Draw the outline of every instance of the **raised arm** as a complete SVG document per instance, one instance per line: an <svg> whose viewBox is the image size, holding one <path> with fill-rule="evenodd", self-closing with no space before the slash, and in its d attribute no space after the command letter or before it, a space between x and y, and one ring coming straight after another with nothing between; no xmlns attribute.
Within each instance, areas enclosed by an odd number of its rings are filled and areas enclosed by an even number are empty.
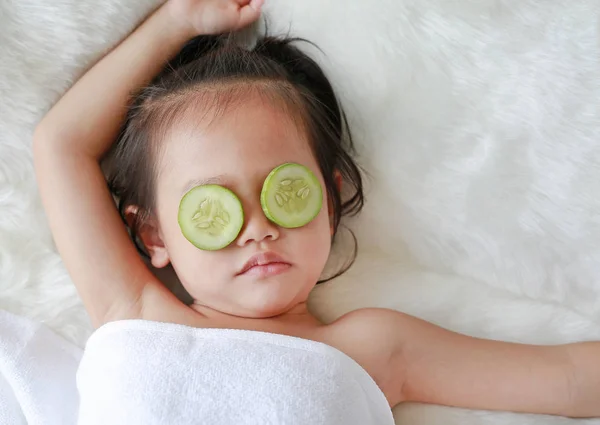
<svg viewBox="0 0 600 425"><path fill-rule="evenodd" d="M259 16L260 1L240 0L170 0L155 11L141 26L81 78L50 111L37 127L34 137L34 160L41 197L57 247L75 284L94 325L99 326L107 321L136 315L145 287L159 284L139 257L116 209L100 168L99 160L116 138L131 99L131 94L149 82L189 39L198 34L222 32L239 28L255 20Z"/></svg>

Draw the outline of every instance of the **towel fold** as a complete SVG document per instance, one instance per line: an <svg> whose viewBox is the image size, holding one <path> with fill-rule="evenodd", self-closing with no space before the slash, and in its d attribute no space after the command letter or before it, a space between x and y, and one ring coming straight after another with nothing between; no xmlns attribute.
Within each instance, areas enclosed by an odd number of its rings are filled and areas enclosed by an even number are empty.
<svg viewBox="0 0 600 425"><path fill-rule="evenodd" d="M88 340L77 376L80 399L79 424L146 425L170 424L301 425L394 425L393 417L385 396L367 372L349 356L326 344L289 336L246 330L197 328L173 324L135 320L108 323L97 330Z"/></svg>
<svg viewBox="0 0 600 425"><path fill-rule="evenodd" d="M15 425L68 425L77 423L78 398L75 378L81 356L82 350L54 333L44 325L23 317L16 316L0 310L0 424Z"/></svg>

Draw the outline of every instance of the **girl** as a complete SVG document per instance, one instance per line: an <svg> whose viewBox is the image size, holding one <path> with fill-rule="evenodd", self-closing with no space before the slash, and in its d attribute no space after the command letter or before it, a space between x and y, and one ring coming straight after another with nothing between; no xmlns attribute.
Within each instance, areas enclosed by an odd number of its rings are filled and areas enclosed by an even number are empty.
<svg viewBox="0 0 600 425"><path fill-rule="evenodd" d="M34 135L34 156L40 190L56 243L95 327L128 325L129 339L153 324L162 323L155 344L177 332L199 339L205 329L224 335L227 330L244 330L247 338L268 333L278 341L304 341L310 349L327 346L352 359L376 384L390 408L407 400L477 409L493 409L581 417L600 416L600 343L591 342L556 346L534 346L483 340L460 335L392 310L370 308L354 311L329 324L320 323L307 309L306 299L322 273L342 214L359 211L363 200L359 171L347 152L349 141L344 116L326 78L316 64L286 40L264 38L252 49L237 48L228 38L208 35L239 30L259 18L262 0L170 0L154 12L148 20L77 82L40 123ZM185 306L153 276L138 255L126 228L140 241L156 269L171 265L194 303ZM92 346L110 345L124 370L134 370L134 359L118 346L128 342L105 335ZM99 163L115 141L108 186ZM82 409L100 401L89 402L83 374L80 383ZM191 409L198 415L210 408L199 395ZM286 410L275 423L303 423ZM170 379L173 362L151 372ZM311 409L329 409L325 401L313 400ZM111 410L110 402L124 403L105 395L103 409ZM353 194L348 200L341 197L341 184ZM190 386L185 394L192 398L198 387ZM127 422L115 413L110 423ZM128 110L131 91L139 94ZM191 355L179 359L182 363L195 361ZM120 201L116 209L109 188ZM159 423L147 413L145 423ZM269 423L260 414L256 423ZM122 386L116 379L106 385ZM299 394L314 388L297 388Z"/></svg>

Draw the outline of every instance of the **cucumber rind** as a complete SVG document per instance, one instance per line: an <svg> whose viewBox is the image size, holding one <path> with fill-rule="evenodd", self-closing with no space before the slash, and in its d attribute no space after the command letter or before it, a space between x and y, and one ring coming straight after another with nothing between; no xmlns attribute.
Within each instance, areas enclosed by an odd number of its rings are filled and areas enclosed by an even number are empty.
<svg viewBox="0 0 600 425"><path fill-rule="evenodd" d="M238 237L244 222L244 214L241 202L237 196L230 190L224 187L217 185L203 185L194 187L183 196L180 202L178 214L178 223L183 235L188 241L201 250L214 251L222 249L228 246ZM196 229L193 223L193 218L194 212L198 207L200 199L207 196L211 196L225 204L224 209L230 217L230 221L226 228L222 231L220 236L212 236L200 230Z"/></svg>
<svg viewBox="0 0 600 425"><path fill-rule="evenodd" d="M322 188L320 182L310 169L302 165L294 163L285 163L272 170L264 181L260 198L263 211L265 215L269 220L282 227L287 228L298 228L306 225L312 221L319 213L322 207L323 199ZM276 210L277 208L273 203L274 195L272 191L277 183L277 179L281 177L281 174L287 171L291 171L297 169L305 180L309 181L311 190L316 190L316 193L309 195L315 198L312 207L312 213L308 215L304 214L301 218L295 217L283 212L278 214Z"/></svg>

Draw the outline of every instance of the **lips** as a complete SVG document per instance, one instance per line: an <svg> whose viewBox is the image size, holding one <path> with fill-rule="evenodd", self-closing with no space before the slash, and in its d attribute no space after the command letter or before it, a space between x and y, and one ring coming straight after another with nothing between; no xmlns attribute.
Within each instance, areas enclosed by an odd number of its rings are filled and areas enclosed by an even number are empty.
<svg viewBox="0 0 600 425"><path fill-rule="evenodd" d="M278 274L288 269L292 265L286 261L278 254L271 252L263 252L253 256L248 260L237 274L238 275L250 274L255 275L268 276Z"/></svg>

